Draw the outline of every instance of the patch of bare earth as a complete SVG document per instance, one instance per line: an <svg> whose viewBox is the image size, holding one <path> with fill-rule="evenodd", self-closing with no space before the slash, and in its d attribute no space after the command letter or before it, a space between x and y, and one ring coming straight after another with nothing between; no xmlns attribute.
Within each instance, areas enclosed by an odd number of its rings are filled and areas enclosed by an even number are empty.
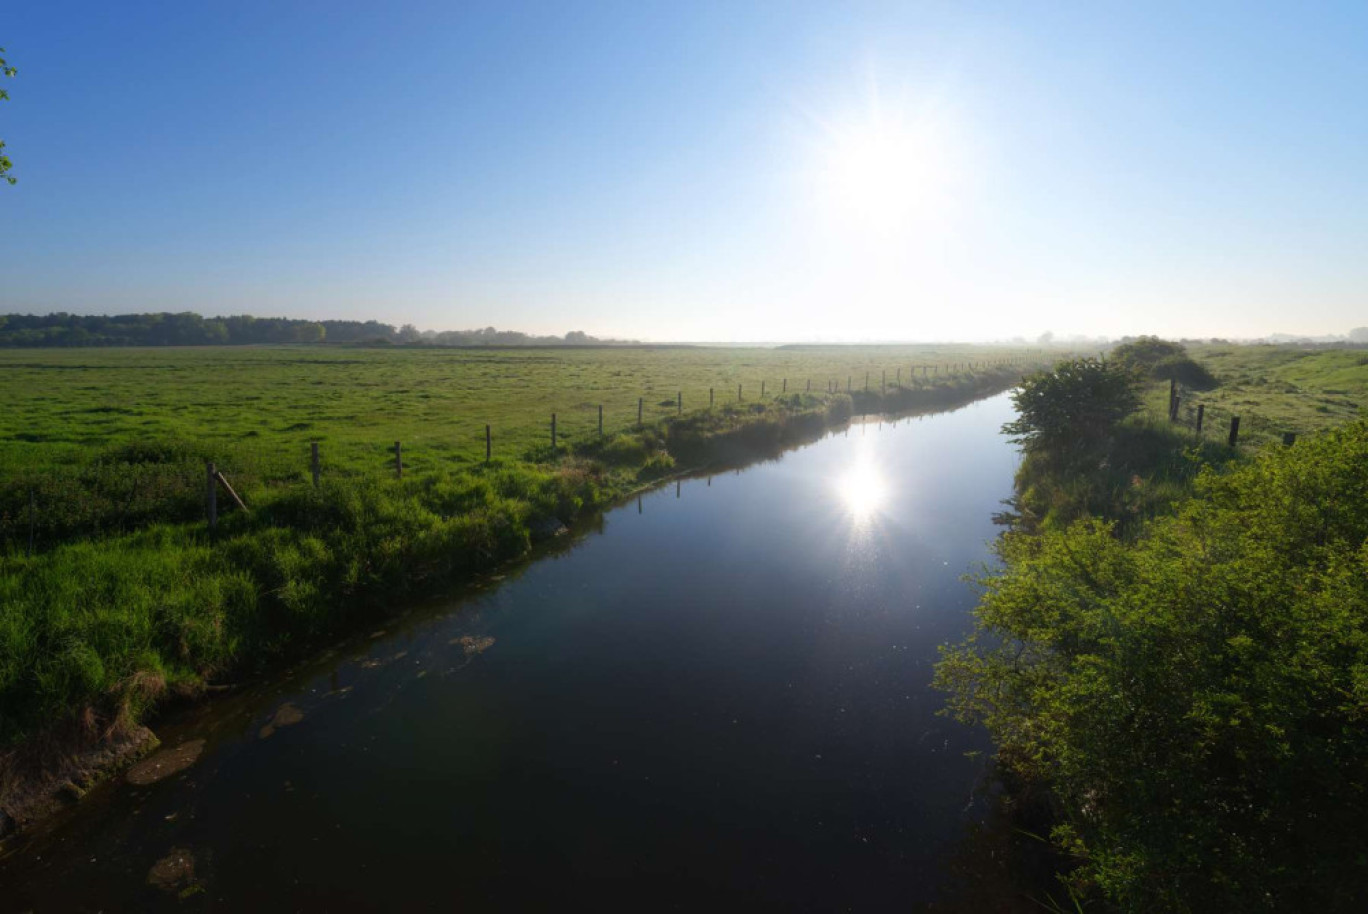
<svg viewBox="0 0 1368 914"><path fill-rule="evenodd" d="M158 739L150 729L139 725L118 728L106 733L93 735L86 729L74 727L51 733L0 756L0 839L81 798L92 787L158 746Z"/></svg>

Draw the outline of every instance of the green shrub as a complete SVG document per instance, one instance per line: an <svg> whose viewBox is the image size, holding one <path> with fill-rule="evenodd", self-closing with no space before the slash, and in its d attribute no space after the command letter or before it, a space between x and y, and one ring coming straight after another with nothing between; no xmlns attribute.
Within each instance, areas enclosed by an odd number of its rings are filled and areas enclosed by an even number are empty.
<svg viewBox="0 0 1368 914"><path fill-rule="evenodd" d="M1155 520L1132 543L1117 538L1109 524L1089 519L1035 536L1015 532L999 540L1002 571L984 577L975 636L944 655L936 676L960 718L987 723L1006 766L1053 789L1062 813L1054 838L1081 863L1075 878L1129 911L1347 910L1368 895L1368 766L1368 527L1368 421L1290 447L1271 449L1225 475L1205 471L1194 496L1176 515Z"/></svg>
<svg viewBox="0 0 1368 914"><path fill-rule="evenodd" d="M1061 360L1052 369L1035 373L1024 379L1011 396L1019 417L1003 426L1003 431L1028 454L1046 455L1063 466L1091 460L1111 437L1119 423L1140 406L1141 377L1129 363L1120 360L1104 361L1093 358Z"/></svg>
<svg viewBox="0 0 1368 914"><path fill-rule="evenodd" d="M1162 380L1174 380L1192 390L1209 390L1218 386L1217 380L1204 366L1184 354L1165 358L1152 367L1150 373L1152 377ZM1266 378L1260 378L1255 382L1262 385L1267 383Z"/></svg>

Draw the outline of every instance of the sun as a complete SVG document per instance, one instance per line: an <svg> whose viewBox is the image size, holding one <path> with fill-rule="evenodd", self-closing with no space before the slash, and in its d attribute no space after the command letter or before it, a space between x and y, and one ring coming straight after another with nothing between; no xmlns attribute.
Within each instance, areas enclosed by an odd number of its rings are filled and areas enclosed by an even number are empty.
<svg viewBox="0 0 1368 914"><path fill-rule="evenodd" d="M881 231L935 223L949 213L960 166L954 121L944 107L932 102L885 98L874 90L864 104L833 117L813 118L819 132L814 163L818 190L827 217L837 219L846 229L862 227Z"/></svg>
<svg viewBox="0 0 1368 914"><path fill-rule="evenodd" d="M826 193L833 208L859 223L876 228L891 228L908 221L934 215L946 183L945 170L934 137L925 131L879 119L846 128L834 136L826 149L823 176Z"/></svg>

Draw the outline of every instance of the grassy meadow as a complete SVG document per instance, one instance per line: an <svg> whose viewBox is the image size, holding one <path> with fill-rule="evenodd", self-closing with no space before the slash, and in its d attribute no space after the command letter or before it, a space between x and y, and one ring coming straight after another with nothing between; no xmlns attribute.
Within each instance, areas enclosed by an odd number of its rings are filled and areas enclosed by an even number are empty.
<svg viewBox="0 0 1368 914"><path fill-rule="evenodd" d="M1368 404L1368 350L1313 348L1285 345L1188 345L1187 352L1213 375L1216 386L1201 390L1182 387L1178 422L1168 420L1169 382L1152 380L1143 389L1143 409L1115 428L1097 465L1090 470L1062 473L1038 460L1025 460L1018 476L1017 520L1029 526L1061 527L1086 516L1101 516L1113 521L1121 534L1132 535L1191 495L1195 480L1203 467L1220 467L1250 459L1267 447L1279 446L1286 431L1302 439L1342 426L1363 414ZM1226 443L1232 415L1241 417L1237 446L1231 449ZM1196 434L1197 406L1205 407L1201 437Z"/></svg>
<svg viewBox="0 0 1368 914"><path fill-rule="evenodd" d="M0 748L61 724L93 734L134 719L168 694L194 695L209 679L232 670L235 676L363 619L389 611L397 598L435 588L526 552L536 538L676 469L716 458L727 446L773 448L858 413L954 405L1012 385L1034 356L987 347L663 348L469 350L302 347L0 350L0 376L8 395L0 430ZM220 528L211 536L203 519L207 460L217 463L250 508L245 514L220 493ZM322 485L311 485L308 458L311 441L321 443ZM403 441L404 477L396 480L391 447ZM494 428L494 460L484 462L484 425ZM551 449L549 422L555 411L561 447ZM644 399L644 426L636 429L637 398ZM597 435L598 405L604 406L605 435ZM34 553L27 554L30 515L34 520Z"/></svg>
<svg viewBox="0 0 1368 914"><path fill-rule="evenodd" d="M1339 426L1359 416L1368 405L1368 349L1323 349L1281 345L1189 345L1189 354L1213 373L1220 385L1208 391L1187 391L1180 405L1181 424L1193 428L1197 406L1204 405L1204 436L1224 440L1232 416L1240 416L1240 441L1254 447L1279 440L1285 431L1303 436ZM1145 404L1151 416L1167 416L1167 385L1158 386L1151 391Z"/></svg>
<svg viewBox="0 0 1368 914"><path fill-rule="evenodd" d="M493 425L497 455L518 458L535 457L549 441L549 415L557 413L560 440L572 444L597 435L597 406L603 405L607 432L634 428L639 396L647 422L675 415L680 394L687 412L706 406L712 387L718 407L736 401L738 383L747 402L778 395L787 377L790 392L824 392L829 385L878 388L884 371L890 388L897 378L915 387L943 383L950 374L968 375L967 366L1022 353L984 347L656 348L432 349L297 347L0 350L0 375L8 392L6 409L0 417L0 470L9 471L88 461L104 446L154 440L192 440L229 458L240 454L258 464L279 464L281 473L304 470L310 441L321 441L330 466L354 472L387 468L393 441L402 440L414 469L483 462L485 424Z"/></svg>

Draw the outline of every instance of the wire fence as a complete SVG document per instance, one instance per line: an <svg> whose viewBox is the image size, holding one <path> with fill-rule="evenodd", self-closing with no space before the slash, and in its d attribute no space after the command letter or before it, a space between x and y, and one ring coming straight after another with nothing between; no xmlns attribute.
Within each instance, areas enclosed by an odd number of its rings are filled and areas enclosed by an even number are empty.
<svg viewBox="0 0 1368 914"><path fill-rule="evenodd" d="M932 405L935 397L973 391L985 382L1009 380L1045 364L1043 360L1020 356L988 360L905 366L820 378L759 380L686 391L682 386L663 397L659 388L613 410L585 399L572 406L547 412L541 435L530 435L525 423L511 433L490 420L475 441L434 434L431 428L415 428L416 440L349 441L335 446L325 440L177 441L132 442L105 447L83 462L10 468L0 483L0 551L29 553L71 540L127 533L157 523L187 523L212 519L217 510L246 505L268 491L341 479L420 480L489 464L499 466L511 461L546 462L575 451L592 456L621 435L708 416L729 416L742 423L748 413L781 403L796 407L815 406L840 394L850 396L856 414Z"/></svg>
<svg viewBox="0 0 1368 914"><path fill-rule="evenodd" d="M1235 408L1222 404L1201 400L1200 393L1175 385L1170 391L1168 414L1162 416L1152 409L1145 411L1151 420L1166 420L1177 427L1190 431L1197 440L1223 442L1228 446L1251 448L1273 443L1291 444L1295 442L1297 432L1284 420L1265 415L1248 408Z"/></svg>

